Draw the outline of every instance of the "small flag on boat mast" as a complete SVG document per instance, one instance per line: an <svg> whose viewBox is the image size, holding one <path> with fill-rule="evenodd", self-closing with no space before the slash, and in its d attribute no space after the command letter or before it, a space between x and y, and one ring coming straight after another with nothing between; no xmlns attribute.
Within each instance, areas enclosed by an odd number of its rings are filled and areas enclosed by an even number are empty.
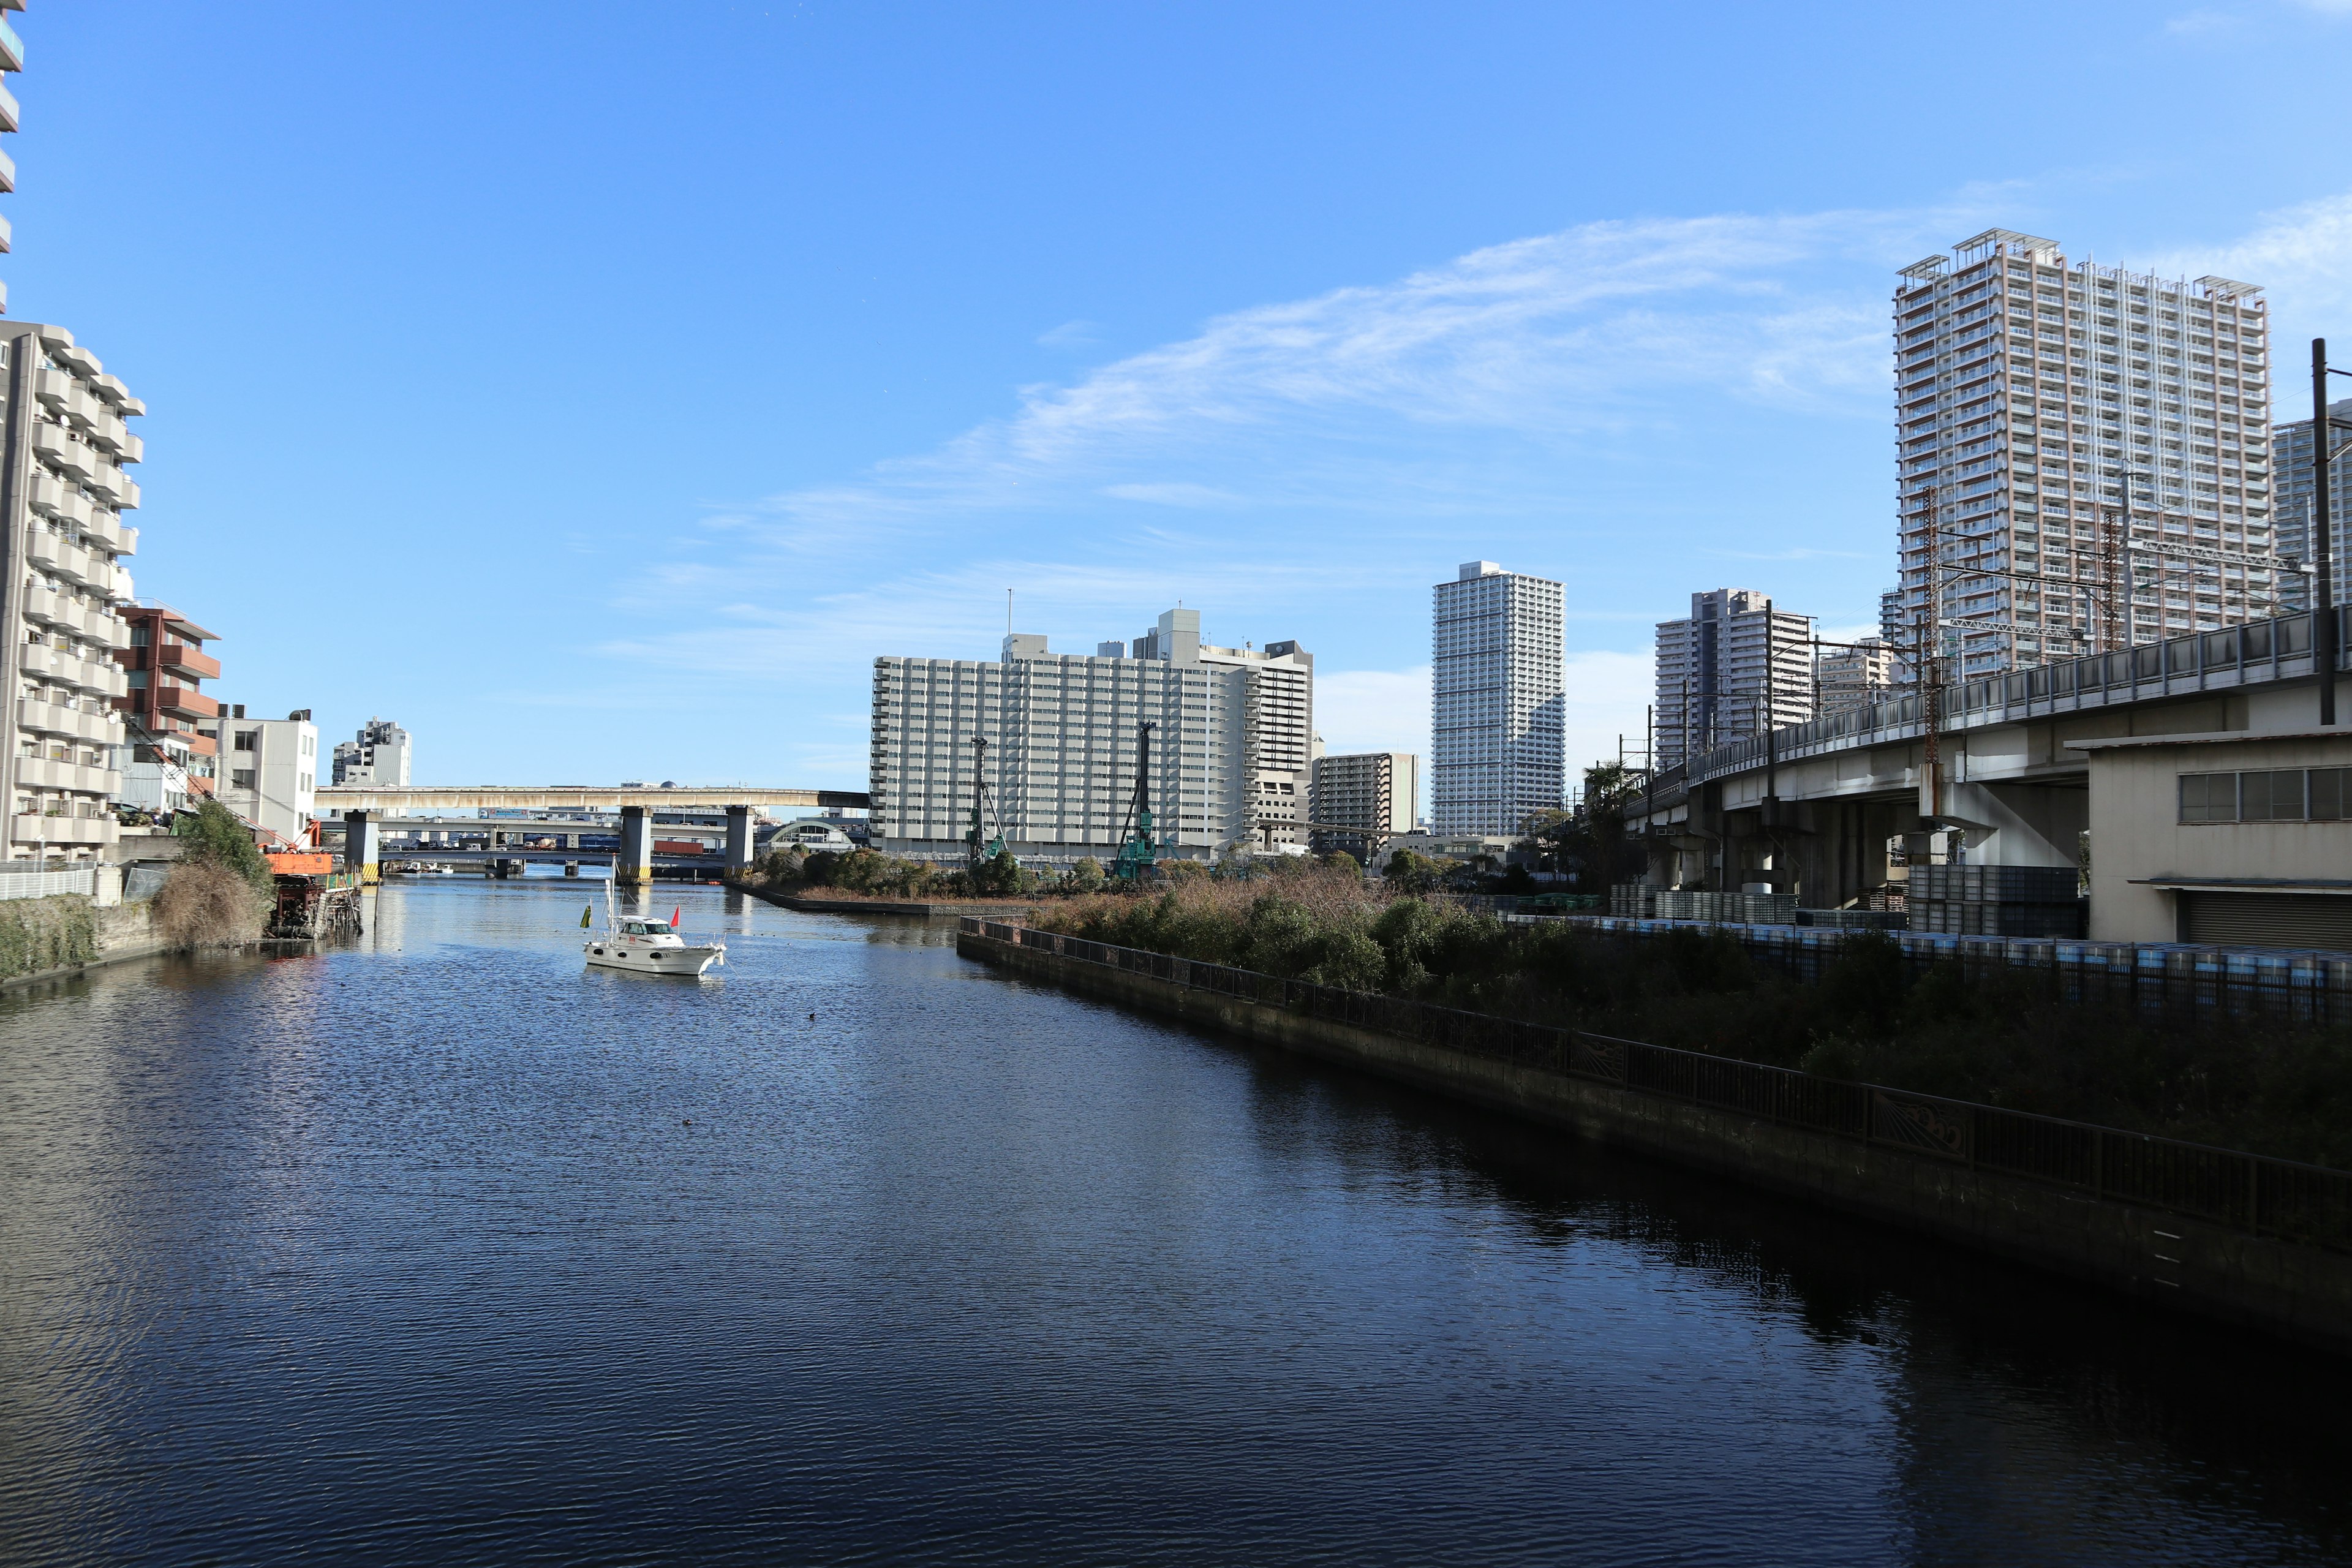
<svg viewBox="0 0 2352 1568"><path fill-rule="evenodd" d="M593 910L593 905L583 907L583 914L580 923L582 929L589 929L591 925L591 918Z"/></svg>
<svg viewBox="0 0 2352 1568"><path fill-rule="evenodd" d="M669 923L672 929L677 929L682 912L682 906L674 907L673 915Z"/></svg>

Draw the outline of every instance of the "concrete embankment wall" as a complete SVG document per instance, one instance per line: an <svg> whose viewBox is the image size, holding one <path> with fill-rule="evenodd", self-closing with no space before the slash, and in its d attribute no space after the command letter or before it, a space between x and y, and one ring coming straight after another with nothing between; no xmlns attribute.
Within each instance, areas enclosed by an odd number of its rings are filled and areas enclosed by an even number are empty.
<svg viewBox="0 0 2352 1568"><path fill-rule="evenodd" d="M2352 1255L1958 1163L1501 1059L1490 1058L967 931L959 936L959 952L1030 978L1292 1049L1613 1144L1680 1162L2125 1291L2138 1298L2282 1335L2339 1353L2352 1353Z"/></svg>
<svg viewBox="0 0 2352 1568"><path fill-rule="evenodd" d="M998 920L1024 919L1034 913L1034 906L1023 903L800 898L740 882L730 882L729 888L799 912L844 914L865 913L923 917L967 915Z"/></svg>
<svg viewBox="0 0 2352 1568"><path fill-rule="evenodd" d="M152 955L167 950L168 942L152 929L151 903L143 900L100 908L80 895L0 901L0 989L73 975L90 966Z"/></svg>

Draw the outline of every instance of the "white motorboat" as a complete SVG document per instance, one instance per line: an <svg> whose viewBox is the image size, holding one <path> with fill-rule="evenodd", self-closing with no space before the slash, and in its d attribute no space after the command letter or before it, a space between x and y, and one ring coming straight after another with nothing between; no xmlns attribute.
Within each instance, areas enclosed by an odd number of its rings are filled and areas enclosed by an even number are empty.
<svg viewBox="0 0 2352 1568"><path fill-rule="evenodd" d="M722 942L691 946L662 921L625 918L583 943L588 965L648 973L699 975L714 964L724 964L726 949Z"/></svg>
<svg viewBox="0 0 2352 1568"><path fill-rule="evenodd" d="M715 964L725 964L725 943L688 944L669 923L651 919L616 917L613 907L612 882L605 884L606 919L604 931L583 942L586 965L645 973L697 976ZM583 911L582 925L587 927L590 916Z"/></svg>

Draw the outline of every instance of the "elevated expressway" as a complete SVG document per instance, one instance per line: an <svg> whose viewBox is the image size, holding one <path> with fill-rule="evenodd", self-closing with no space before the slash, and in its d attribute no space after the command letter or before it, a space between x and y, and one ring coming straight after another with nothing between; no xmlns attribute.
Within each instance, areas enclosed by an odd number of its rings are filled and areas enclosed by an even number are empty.
<svg viewBox="0 0 2352 1568"><path fill-rule="evenodd" d="M2317 709L2311 616L2296 615L1952 684L1943 689L1933 773L1925 764L1929 740L1918 693L1719 745L1661 773L1628 811L1628 827L1649 846L1651 881L1664 885L1769 885L1812 907L1833 907L1889 879L1889 842L1947 828L1964 833L1970 861L1994 865L2075 866L2088 821L2089 754L2070 742L2109 737L2241 731L2252 736L2309 730ZM2336 647L2345 650L2350 616L2339 605Z"/></svg>
<svg viewBox="0 0 2352 1568"><path fill-rule="evenodd" d="M731 869L750 864L752 844L751 812L755 807L867 809L870 798L863 792L731 785L714 788L626 785L325 787L315 792L315 812L320 818L340 813L344 821L344 859L372 883L380 878L383 820L390 814L419 812L436 816L451 812L484 808L499 809L619 812L620 848L614 864L622 881L649 881L656 861L654 812L659 810L719 811L725 816L726 837L721 865ZM563 833L568 824L482 818L480 827L519 837ZM518 847L508 858L553 857L551 850L528 854ZM575 848L567 859L583 858Z"/></svg>

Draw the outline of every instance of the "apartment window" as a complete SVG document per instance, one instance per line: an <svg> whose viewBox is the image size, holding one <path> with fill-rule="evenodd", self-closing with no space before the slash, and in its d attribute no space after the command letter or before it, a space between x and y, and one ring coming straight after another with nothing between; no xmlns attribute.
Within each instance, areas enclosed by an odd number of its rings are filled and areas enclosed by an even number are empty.
<svg viewBox="0 0 2352 1568"><path fill-rule="evenodd" d="M257 731L247 730L234 732L233 750L250 752L257 750Z"/></svg>
<svg viewBox="0 0 2352 1568"><path fill-rule="evenodd" d="M231 783L233 788L245 791L253 791L256 787L257 773L253 769L237 769L231 772Z"/></svg>

